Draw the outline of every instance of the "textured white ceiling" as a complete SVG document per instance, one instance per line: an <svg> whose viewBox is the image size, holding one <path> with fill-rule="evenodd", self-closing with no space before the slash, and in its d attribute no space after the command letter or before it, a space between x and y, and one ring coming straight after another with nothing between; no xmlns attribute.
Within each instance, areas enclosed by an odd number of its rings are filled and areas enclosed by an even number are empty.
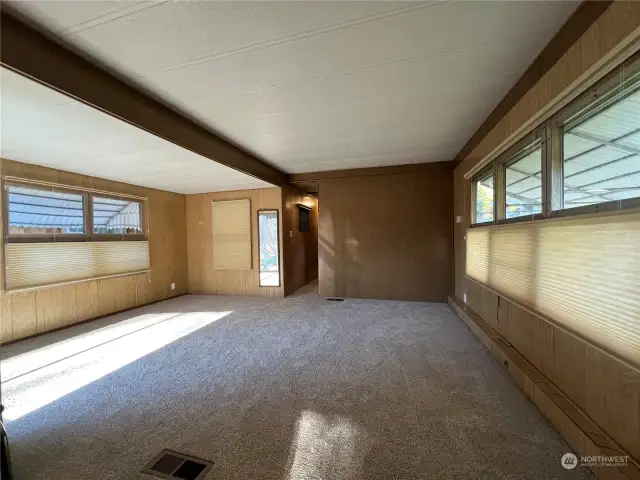
<svg viewBox="0 0 640 480"><path fill-rule="evenodd" d="M271 185L200 156L70 98L8 70L0 69L1 98L0 103L0 154L3 158L46 166L147 187L187 194L192 193L271 187Z"/></svg>
<svg viewBox="0 0 640 480"><path fill-rule="evenodd" d="M577 2L546 1L352 2L228 2L206 1L128 2L10 2L16 9L123 74L133 78L139 85L265 160L290 173L421 162L451 160L575 9Z"/></svg>

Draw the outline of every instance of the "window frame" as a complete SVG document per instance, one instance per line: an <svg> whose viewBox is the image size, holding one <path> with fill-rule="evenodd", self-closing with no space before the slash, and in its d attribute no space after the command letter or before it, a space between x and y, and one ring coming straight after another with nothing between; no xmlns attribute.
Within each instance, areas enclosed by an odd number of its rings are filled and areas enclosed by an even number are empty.
<svg viewBox="0 0 640 480"><path fill-rule="evenodd" d="M280 288L282 285L281 251L280 226L280 213L279 209L269 208L267 209L258 209L256 213L256 228L258 239L257 238L258 257L257 261L258 269L258 286L261 288ZM260 263L260 213L275 213L276 215L277 226L276 231L278 251L277 259L278 265L278 285L261 285L261 272L262 274Z"/></svg>
<svg viewBox="0 0 640 480"><path fill-rule="evenodd" d="M33 243L66 242L117 241L147 241L146 218L146 198L123 194L119 194L92 189L31 180L13 177L2 177L2 196L3 204L2 208L4 236L5 243ZM9 186L15 186L79 195L83 197L83 217L84 233L35 233L19 234L11 233L9 229ZM93 234L93 196L98 196L104 198L111 198L120 200L129 199L140 203L141 230L142 234Z"/></svg>
<svg viewBox="0 0 640 480"><path fill-rule="evenodd" d="M544 218L545 212L545 181L544 174L546 159L545 130L544 126L538 128L522 138L502 154L494 161L495 165L497 183L494 188L498 193L494 208L498 213L497 218L494 218L494 224L498 225L516 223L535 220ZM541 150L541 194L542 212L530 215L526 215L510 218L506 218L506 197L507 193L506 176L506 171L509 165L517 162L533 150L537 150L539 147Z"/></svg>
<svg viewBox="0 0 640 480"><path fill-rule="evenodd" d="M574 207L564 208L564 130L566 125L584 115L589 116L596 115L606 107L599 104L601 98L612 98L610 105L614 105L624 97L618 99L616 95L629 89L629 81L640 82L640 52L637 52L625 61L619 64L603 77L564 106L558 111L541 122L472 176L470 180L471 190L471 228L508 224L598 213L636 209L640 207L640 196L625 199ZM542 151L541 185L542 191L542 213L506 219L506 167L509 162L535 141L539 141ZM476 183L492 169L494 173L494 220L489 222L476 223Z"/></svg>
<svg viewBox="0 0 640 480"><path fill-rule="evenodd" d="M146 224L145 220L146 200L130 196L101 192L91 192L89 195L89 203L90 209L89 213L91 230L89 234L92 241L115 241L119 240L126 241L135 241L146 240ZM102 198L120 200L128 200L135 201L140 204L140 210L141 234L120 234L98 233L94 233L93 230L95 226L93 223L93 196Z"/></svg>
<svg viewBox="0 0 640 480"><path fill-rule="evenodd" d="M481 169L473 178L471 184L471 204L472 220L471 225L472 227L481 226L485 226L494 224L496 215L495 206L495 195L496 191L495 187L496 183L496 175L493 163L490 163ZM482 180L489 176L490 173L493 176L494 188L493 187L494 199L493 220L484 222L478 222L477 217L477 184Z"/></svg>
<svg viewBox="0 0 640 480"><path fill-rule="evenodd" d="M564 207L564 165L563 144L564 128L573 121L586 121L582 116L591 117L596 115L607 107L599 104L601 98L614 98L629 87L628 81L640 74L640 51L617 66L605 76L550 118L545 124L550 132L553 144L553 135L557 137L555 157L556 165L549 165L549 172L558 176L557 184L553 185L554 193L563 198L561 203L549 211L548 218L554 218L631 209L640 207L640 196L631 198L568 208ZM636 78L634 83L640 83L640 78ZM610 105L614 105L618 102L614 102Z"/></svg>

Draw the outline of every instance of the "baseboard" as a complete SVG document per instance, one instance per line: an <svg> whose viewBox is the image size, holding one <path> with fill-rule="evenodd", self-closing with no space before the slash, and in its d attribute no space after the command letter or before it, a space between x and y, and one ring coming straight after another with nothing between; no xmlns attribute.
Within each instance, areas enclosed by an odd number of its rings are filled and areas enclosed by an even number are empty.
<svg viewBox="0 0 640 480"><path fill-rule="evenodd" d="M0 343L0 346L5 346L51 333L56 332L91 322L114 315L126 312L168 300L180 297L185 295L189 295L189 292L149 302L125 309L94 317L46 331L37 333L5 342Z"/></svg>
<svg viewBox="0 0 640 480"><path fill-rule="evenodd" d="M640 467L638 461L623 449L577 406L568 398L547 378L514 349L503 337L457 297L449 297L449 305L492 354L508 371L520 388L545 416L572 448L579 459L583 457L626 457L626 466L616 466L587 465L600 480L640 480Z"/></svg>

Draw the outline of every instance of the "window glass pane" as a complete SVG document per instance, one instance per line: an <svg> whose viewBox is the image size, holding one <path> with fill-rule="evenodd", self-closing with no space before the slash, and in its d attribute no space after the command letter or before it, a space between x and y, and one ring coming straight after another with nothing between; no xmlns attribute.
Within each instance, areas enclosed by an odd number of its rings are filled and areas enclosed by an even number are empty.
<svg viewBox="0 0 640 480"><path fill-rule="evenodd" d="M476 223L492 222L494 218L493 207L494 202L493 181L493 171L476 182Z"/></svg>
<svg viewBox="0 0 640 480"><path fill-rule="evenodd" d="M280 286L279 258L278 221L278 211L262 211L258 213L259 255L259 264L260 286Z"/></svg>
<svg viewBox="0 0 640 480"><path fill-rule="evenodd" d="M578 117L569 121L564 130L564 209L631 198L640 196L640 82L634 81L621 91L617 91L599 101Z"/></svg>
<svg viewBox="0 0 640 480"><path fill-rule="evenodd" d="M82 194L68 193L50 189L27 186L8 185L8 227L10 235L29 234L84 234L84 203Z"/></svg>
<svg viewBox="0 0 640 480"><path fill-rule="evenodd" d="M521 155L514 161L507 163L506 170L506 218L512 218L540 213L542 212L542 190L541 186L542 148L538 147L528 153Z"/></svg>
<svg viewBox="0 0 640 480"><path fill-rule="evenodd" d="M142 228L141 202L125 199L120 199L92 196L93 206L93 233L100 234L143 234Z"/></svg>

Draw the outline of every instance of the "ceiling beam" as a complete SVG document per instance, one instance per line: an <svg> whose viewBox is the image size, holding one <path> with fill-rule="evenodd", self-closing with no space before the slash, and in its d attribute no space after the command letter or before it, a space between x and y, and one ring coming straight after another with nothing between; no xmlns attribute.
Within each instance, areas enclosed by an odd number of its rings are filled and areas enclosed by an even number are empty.
<svg viewBox="0 0 640 480"><path fill-rule="evenodd" d="M440 169L449 170L453 170L453 166L452 162L431 162L427 163L422 163L384 166L380 167L371 167L326 171L291 174L287 175L290 183L301 187L305 184L315 184L324 180L330 180L342 178L370 176L400 174L427 172Z"/></svg>
<svg viewBox="0 0 640 480"><path fill-rule="evenodd" d="M23 75L92 107L202 156L243 173L281 187L287 184L286 175L282 172L169 107L56 41L20 20L5 10L0 12L0 64L4 67Z"/></svg>
<svg viewBox="0 0 640 480"><path fill-rule="evenodd" d="M607 9L614 0L597 1L583 0L566 22L528 68L522 76L467 142L453 160L457 167L481 142L499 122L552 67L562 56Z"/></svg>

